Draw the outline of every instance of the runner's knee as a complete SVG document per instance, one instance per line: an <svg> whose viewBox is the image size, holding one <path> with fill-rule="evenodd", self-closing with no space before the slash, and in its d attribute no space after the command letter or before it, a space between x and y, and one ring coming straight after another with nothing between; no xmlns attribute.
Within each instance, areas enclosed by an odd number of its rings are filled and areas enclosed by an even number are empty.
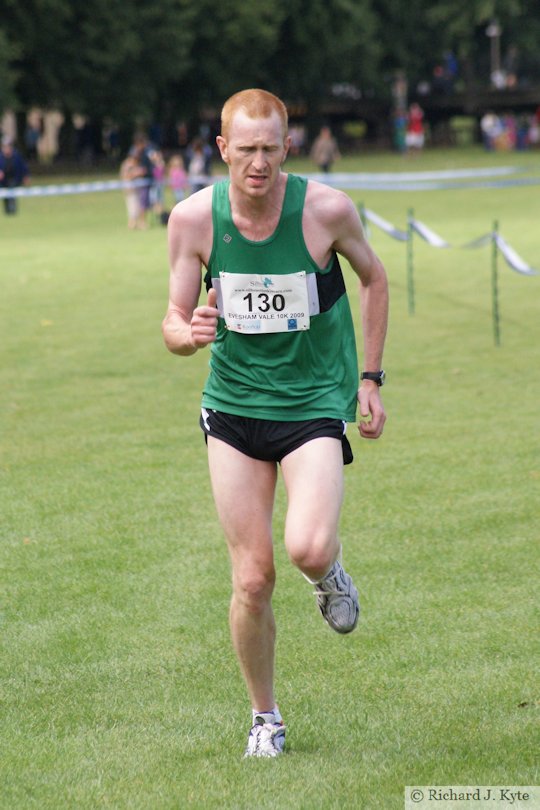
<svg viewBox="0 0 540 810"><path fill-rule="evenodd" d="M266 569L253 569L235 573L233 577L233 589L235 599L246 608L249 612L256 613L262 612L266 607L271 598L275 582L275 571L273 566Z"/></svg>
<svg viewBox="0 0 540 810"><path fill-rule="evenodd" d="M314 572L325 572L329 570L336 558L339 546L336 537L318 533L319 535L290 537L286 539L287 552L292 563L302 571L309 575Z"/></svg>

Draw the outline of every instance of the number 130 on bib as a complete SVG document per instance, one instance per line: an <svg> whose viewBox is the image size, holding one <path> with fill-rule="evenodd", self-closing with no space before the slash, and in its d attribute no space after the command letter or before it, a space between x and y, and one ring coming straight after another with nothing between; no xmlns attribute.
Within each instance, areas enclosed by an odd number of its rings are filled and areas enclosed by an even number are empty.
<svg viewBox="0 0 540 810"><path fill-rule="evenodd" d="M246 334L259 334L281 332L302 331L308 329L310 324L306 272L278 275L238 274L222 272L220 276L224 318L228 329Z"/></svg>

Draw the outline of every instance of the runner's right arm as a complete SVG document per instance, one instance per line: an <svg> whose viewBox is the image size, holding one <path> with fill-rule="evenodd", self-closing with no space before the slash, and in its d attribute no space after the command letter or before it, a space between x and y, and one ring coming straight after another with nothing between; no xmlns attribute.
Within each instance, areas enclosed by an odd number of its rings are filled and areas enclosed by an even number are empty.
<svg viewBox="0 0 540 810"><path fill-rule="evenodd" d="M215 305L215 291L211 290L206 305L197 306L201 289L201 266L209 259L212 237L211 188L196 194L175 206L169 219L168 231L170 272L168 309L162 324L162 331L166 347L173 353L185 356L191 355L198 349L212 342L216 334L218 311Z"/></svg>

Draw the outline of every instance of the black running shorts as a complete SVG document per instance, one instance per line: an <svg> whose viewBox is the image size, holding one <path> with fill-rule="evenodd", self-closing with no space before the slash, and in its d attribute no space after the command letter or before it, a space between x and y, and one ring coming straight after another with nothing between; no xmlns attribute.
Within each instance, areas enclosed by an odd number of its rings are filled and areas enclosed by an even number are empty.
<svg viewBox="0 0 540 810"><path fill-rule="evenodd" d="M346 423L340 419L326 418L288 422L267 420L238 416L203 408L201 412L200 425L206 436L213 436L230 445L249 457L265 461L280 462L287 455L312 439L323 437L335 438L341 441L344 465L353 462L353 453L345 433Z"/></svg>

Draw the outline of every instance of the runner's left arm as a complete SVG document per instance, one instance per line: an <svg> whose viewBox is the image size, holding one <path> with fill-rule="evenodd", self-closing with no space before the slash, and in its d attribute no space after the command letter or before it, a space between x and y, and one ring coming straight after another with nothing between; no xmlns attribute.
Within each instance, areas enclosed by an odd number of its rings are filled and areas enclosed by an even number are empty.
<svg viewBox="0 0 540 810"><path fill-rule="evenodd" d="M379 371L382 367L382 360L388 320L388 285L386 273L382 263L367 241L359 215L353 203L347 195L339 194L339 216L336 220L336 237L333 248L346 258L359 278L362 319L364 366L364 371ZM362 421L359 428L363 438L377 438L381 435L386 417L380 396L379 386L373 381L363 380L358 393L361 416L363 420L371 417L369 421Z"/></svg>

